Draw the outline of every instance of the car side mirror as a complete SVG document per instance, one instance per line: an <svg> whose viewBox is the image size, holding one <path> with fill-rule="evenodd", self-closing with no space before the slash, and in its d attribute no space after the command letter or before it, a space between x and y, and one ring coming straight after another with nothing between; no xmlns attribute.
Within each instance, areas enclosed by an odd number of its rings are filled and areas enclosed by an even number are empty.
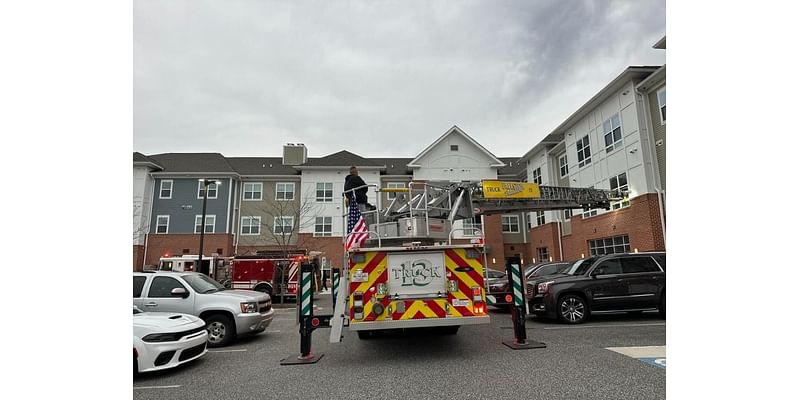
<svg viewBox="0 0 800 400"><path fill-rule="evenodd" d="M188 298L189 294L184 288L175 288L171 290L171 295L174 297Z"/></svg>
<svg viewBox="0 0 800 400"><path fill-rule="evenodd" d="M599 275L601 275L605 272L602 270L595 270L589 275L593 278L595 278Z"/></svg>

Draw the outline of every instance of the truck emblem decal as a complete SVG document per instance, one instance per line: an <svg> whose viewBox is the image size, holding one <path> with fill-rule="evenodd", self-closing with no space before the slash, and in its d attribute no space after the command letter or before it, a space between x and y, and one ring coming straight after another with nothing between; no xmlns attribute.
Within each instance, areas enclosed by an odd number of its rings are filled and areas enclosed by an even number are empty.
<svg viewBox="0 0 800 400"><path fill-rule="evenodd" d="M426 286L432 282L433 278L442 278L442 267L434 265L430 260L424 259L408 261L401 264L399 268L397 267L392 268L392 272L395 280L402 279L402 286Z"/></svg>

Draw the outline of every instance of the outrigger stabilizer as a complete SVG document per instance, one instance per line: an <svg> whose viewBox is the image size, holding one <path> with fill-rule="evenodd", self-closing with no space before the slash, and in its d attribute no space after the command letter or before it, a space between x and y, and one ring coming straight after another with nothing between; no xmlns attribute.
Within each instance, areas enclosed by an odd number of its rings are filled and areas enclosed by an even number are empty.
<svg viewBox="0 0 800 400"><path fill-rule="evenodd" d="M280 365L292 365L313 364L319 361L325 355L322 353L316 354L312 354L312 334L314 330L321 328L330 328L333 315L323 315L315 316L313 313L313 289L311 284L313 272L313 265L309 263L303 263L301 266L301 284L298 291L297 302L297 307L300 338L300 355L291 355L281 360ZM338 282L338 271L334 269L335 280Z"/></svg>

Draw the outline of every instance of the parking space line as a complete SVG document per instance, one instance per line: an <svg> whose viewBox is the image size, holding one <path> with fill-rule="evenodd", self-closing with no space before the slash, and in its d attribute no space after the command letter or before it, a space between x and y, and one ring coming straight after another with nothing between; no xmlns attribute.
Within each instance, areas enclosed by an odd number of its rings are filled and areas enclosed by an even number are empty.
<svg viewBox="0 0 800 400"><path fill-rule="evenodd" d="M263 332L268 333L279 333L282 331L278 330L266 330Z"/></svg>
<svg viewBox="0 0 800 400"><path fill-rule="evenodd" d="M134 390L141 389L139 390L148 389L161 389L174 388L178 388L182 386L180 385L169 385L165 386L138 386L140 387L134 386L133 388Z"/></svg>
<svg viewBox="0 0 800 400"><path fill-rule="evenodd" d="M227 350L208 350L209 353L217 353L236 352L245 352L248 350L246 349L231 349Z"/></svg>
<svg viewBox="0 0 800 400"><path fill-rule="evenodd" d="M599 328L622 327L652 326L665 326L667 323L653 323L651 324L624 324L602 325L587 325L575 326L553 327L545 327L541 329L548 330L571 329L582 329Z"/></svg>

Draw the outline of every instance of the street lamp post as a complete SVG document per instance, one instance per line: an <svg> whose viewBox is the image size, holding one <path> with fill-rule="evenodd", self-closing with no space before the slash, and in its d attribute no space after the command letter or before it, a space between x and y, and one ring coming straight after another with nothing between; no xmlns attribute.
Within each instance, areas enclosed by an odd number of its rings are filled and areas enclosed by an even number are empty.
<svg viewBox="0 0 800 400"><path fill-rule="evenodd" d="M208 190L209 185L213 184L218 185L221 183L220 181L208 179L199 179L203 186L203 201L201 223L200 242L199 249L198 268L198 272L202 272L208 275L208 272L204 272L202 269L202 263L204 251L204 238L206 221L206 217ZM209 269L211 267L209 264Z"/></svg>

